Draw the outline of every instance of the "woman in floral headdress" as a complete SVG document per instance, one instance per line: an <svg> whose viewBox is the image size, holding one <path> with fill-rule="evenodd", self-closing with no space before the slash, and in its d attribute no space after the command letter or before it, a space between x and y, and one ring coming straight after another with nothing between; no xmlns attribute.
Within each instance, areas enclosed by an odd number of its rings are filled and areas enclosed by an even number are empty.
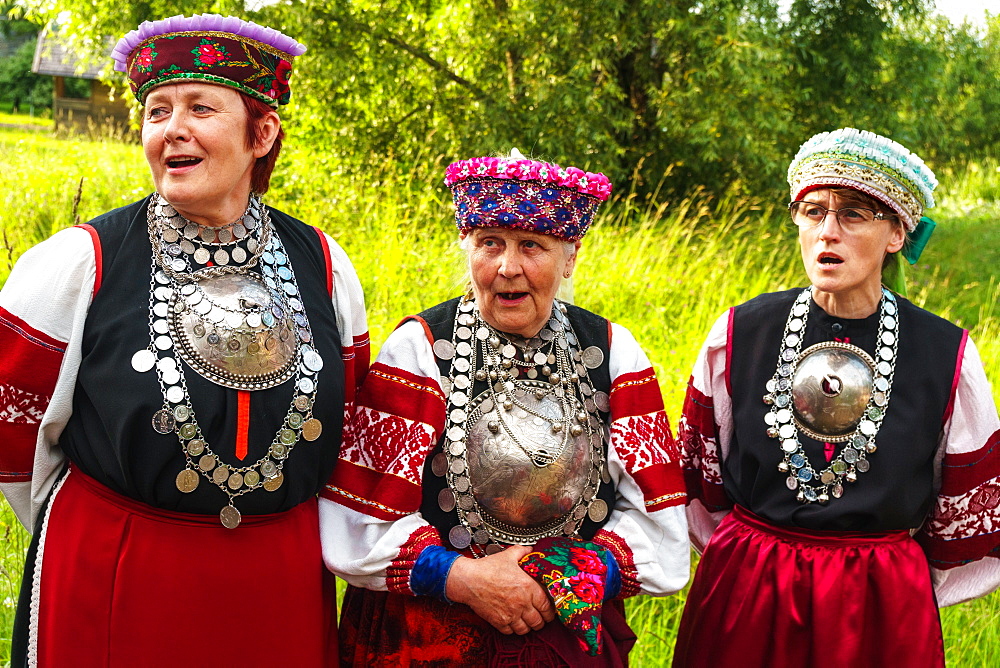
<svg viewBox="0 0 1000 668"><path fill-rule="evenodd" d="M977 350L967 332L905 300L901 259L916 262L934 224L922 214L934 204L935 177L921 160L897 143L873 133L846 129L817 135L804 144L789 168L790 221L796 229L809 287L762 295L725 313L712 328L692 373L679 433L688 488L688 516L693 544L703 552L680 626L674 666L943 666L945 657L937 608L985 595L1000 585L1000 422Z"/></svg>
<svg viewBox="0 0 1000 668"><path fill-rule="evenodd" d="M8 419L0 423L0 487L20 519L33 531L15 629L13 665L53 666L330 665L336 656L334 592L321 560L317 498L338 459L344 414L367 363L364 306L360 285L349 260L329 236L261 203L283 139L277 107L288 101L290 63L305 47L278 32L234 18L206 15L146 23L120 41L113 56L143 107L142 143L157 191L140 201L59 233L23 255L0 293L0 383Z"/></svg>
<svg viewBox="0 0 1000 668"><path fill-rule="evenodd" d="M582 239L611 186L604 176L526 159L515 151L510 158L477 158L451 164L445 179L453 191L461 246L467 253L472 286L467 294L405 319L385 343L359 394L355 444L343 450L330 487L337 493L320 502L324 553L329 568L350 583L341 616L341 655L345 666L498 665L550 666L621 665L633 638L621 613L620 599L640 593L663 595L677 591L688 579L689 557L679 465L656 380L646 356L626 328L555 298L560 282L572 276Z"/></svg>

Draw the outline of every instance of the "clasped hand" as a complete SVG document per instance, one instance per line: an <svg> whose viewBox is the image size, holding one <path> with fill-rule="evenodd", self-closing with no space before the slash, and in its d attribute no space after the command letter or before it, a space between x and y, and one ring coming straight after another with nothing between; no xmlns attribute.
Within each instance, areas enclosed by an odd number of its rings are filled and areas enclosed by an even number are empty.
<svg viewBox="0 0 1000 668"><path fill-rule="evenodd" d="M453 602L466 604L478 615L502 633L523 635L532 630L539 630L555 618L555 611L551 600L542 586L523 571L518 564L518 560L531 551L529 547L514 545L499 553L480 559L461 557L455 561L449 574L446 585L446 596Z"/></svg>

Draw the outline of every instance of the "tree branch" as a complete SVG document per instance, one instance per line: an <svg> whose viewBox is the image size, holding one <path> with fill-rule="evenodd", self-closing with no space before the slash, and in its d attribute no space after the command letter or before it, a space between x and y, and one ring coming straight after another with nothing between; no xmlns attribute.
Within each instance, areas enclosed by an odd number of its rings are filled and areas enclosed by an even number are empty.
<svg viewBox="0 0 1000 668"><path fill-rule="evenodd" d="M486 92L470 81L453 72L443 63L437 60L425 52L411 45L400 38L385 31L376 29L351 17L339 16L327 16L330 20L343 25L349 30L353 29L367 34L377 40L386 42L422 61L430 67L447 78L470 91L477 98L483 100L489 99Z"/></svg>

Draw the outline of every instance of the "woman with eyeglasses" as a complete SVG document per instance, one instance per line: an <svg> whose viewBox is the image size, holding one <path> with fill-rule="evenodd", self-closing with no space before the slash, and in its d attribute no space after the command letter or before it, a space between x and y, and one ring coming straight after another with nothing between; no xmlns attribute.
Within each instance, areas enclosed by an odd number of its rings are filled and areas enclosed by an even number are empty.
<svg viewBox="0 0 1000 668"><path fill-rule="evenodd" d="M1000 583L1000 421L977 350L966 331L906 301L900 255L914 263L935 224L921 214L934 205L935 176L916 155L884 136L848 128L814 136L802 146L789 168L790 217L796 228L809 286L760 296L725 313L712 328L693 369L679 430L688 494L688 516L692 542L702 554L680 626L673 666L944 666L944 650L937 608L988 594Z"/></svg>

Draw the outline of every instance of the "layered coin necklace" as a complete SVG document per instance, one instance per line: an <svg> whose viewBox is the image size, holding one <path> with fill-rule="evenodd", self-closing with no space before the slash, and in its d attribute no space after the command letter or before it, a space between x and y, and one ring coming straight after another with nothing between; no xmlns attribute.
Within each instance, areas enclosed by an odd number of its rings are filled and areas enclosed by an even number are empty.
<svg viewBox="0 0 1000 668"><path fill-rule="evenodd" d="M531 544L546 536L575 535L586 517L600 522L608 515L607 503L596 497L600 484L611 481L603 452L607 428L599 413L610 410L608 394L595 388L587 372L602 365L605 353L593 346L582 351L563 304L556 301L552 316L537 336L529 340L513 339L486 323L471 296L460 301L451 340L439 339L432 346L437 358L451 361L451 373L440 380L448 401L448 419L442 451L431 462L433 474L445 477L448 485L438 496L439 507L446 512L457 510L459 522L449 533L449 543L458 549L471 548L474 557L499 552L504 544ZM486 391L473 398L474 382L486 383Z"/></svg>
<svg viewBox="0 0 1000 668"><path fill-rule="evenodd" d="M898 340L898 309L894 295L883 288L880 304L876 360L853 344L834 341L819 343L801 352L812 296L812 288L806 288L795 300L785 325L776 371L766 385L764 401L771 408L764 418L768 436L778 441L783 454L777 470L788 474L786 485L802 503L828 503L831 497L840 498L844 492L844 481L853 482L871 467L867 456L876 451L876 438L888 407L896 363ZM826 468L818 472L808 459L799 439L799 431L816 440L846 444Z"/></svg>
<svg viewBox="0 0 1000 668"><path fill-rule="evenodd" d="M283 484L283 465L300 439L316 440L323 426L312 414L319 372L324 361L312 345L313 336L290 261L264 207L254 194L240 220L221 228L206 227L188 221L156 193L147 208L148 232L153 251L149 303L150 346L133 354L132 367L141 373L155 369L163 398L163 407L152 415L152 427L160 434L176 433L187 465L176 477L176 487L183 493L194 492L203 477L227 495L228 503L220 512L220 522L229 529L238 527L242 517L233 502L237 497L261 489L274 492ZM244 391L269 389L294 377L292 402L266 454L247 466L226 464L205 440L188 391L182 360L199 375L218 385ZM260 274L250 270L259 265Z"/></svg>

